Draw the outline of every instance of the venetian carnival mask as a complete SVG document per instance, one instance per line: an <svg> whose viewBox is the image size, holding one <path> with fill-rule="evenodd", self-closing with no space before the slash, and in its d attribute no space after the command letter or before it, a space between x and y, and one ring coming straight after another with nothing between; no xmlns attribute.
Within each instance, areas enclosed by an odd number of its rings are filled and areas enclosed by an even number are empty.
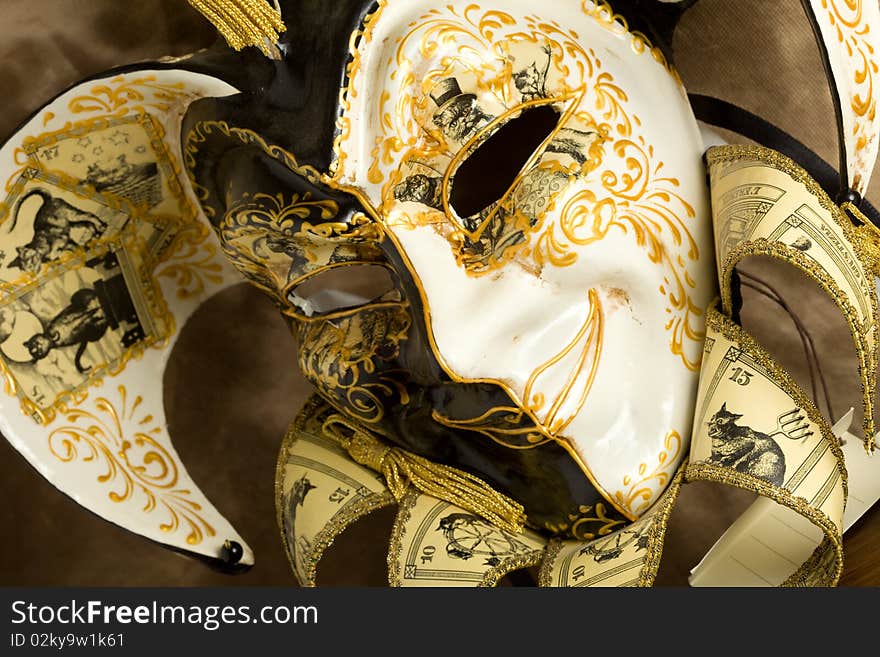
<svg viewBox="0 0 880 657"><path fill-rule="evenodd" d="M766 150L718 151L709 156L687 95L666 54L643 34L664 37L688 3L620 3L628 23L603 2L346 1L280 3L288 30L261 55L218 47L185 59L125 70L79 85L52 101L0 151L7 179L2 270L10 296L0 310L6 395L1 404L4 434L54 483L105 517L162 542L232 564L253 562L249 548L186 476L161 419L161 371L179 327L203 300L244 276L275 300L299 344L298 367L319 392L290 430L279 461L279 518L293 566L301 581L312 584L320 552L347 524L374 508L396 502L402 506L392 543L395 583L443 578L425 574L425 532L444 536L446 562L461 565L477 553L487 561L462 579L489 583L516 567L544 562L542 583L653 581L667 515L683 478L705 478L753 489L800 514L789 499L816 488L809 504L831 519L809 525L834 560L845 489L836 439L809 401L736 324L736 258L760 252L788 259L836 294L856 336L867 400L876 356L876 302L862 235L804 172ZM315 491L330 501L313 512ZM869 400L865 428L873 434Z"/></svg>
<svg viewBox="0 0 880 657"><path fill-rule="evenodd" d="M701 138L680 85L661 53L619 27L605 11L554 4L535 17L530 3L508 4L503 11L471 5L407 2L384 5L363 19L358 47L351 52L327 182L296 168L260 181L245 181L241 167L272 158L256 147L230 155L218 139L224 128L209 121L188 121L194 175L218 226L222 245L243 271L276 296L299 333L301 369L335 408L370 431L428 459L478 474L492 487L521 502L532 526L559 535L580 538L638 518L662 493L686 453L703 337L703 310L714 293L712 246L708 223ZM311 281L332 272L336 279L369 276L369 269L387 271L388 287L353 303L348 297L326 308L307 297ZM222 148L226 176L210 175ZM220 190L245 184L231 204ZM289 138L292 157L302 150L295 134Z"/></svg>

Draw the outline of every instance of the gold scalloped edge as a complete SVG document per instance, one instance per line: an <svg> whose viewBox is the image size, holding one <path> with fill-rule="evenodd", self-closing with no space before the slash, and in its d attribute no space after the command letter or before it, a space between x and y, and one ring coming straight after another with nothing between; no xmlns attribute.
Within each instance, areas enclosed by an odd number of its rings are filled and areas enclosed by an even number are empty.
<svg viewBox="0 0 880 657"><path fill-rule="evenodd" d="M388 578L390 587L401 587L400 563L404 548L404 540L406 533L406 526L411 517L411 511L419 497L431 497L420 493L414 489L410 489L399 502L399 509L393 524L387 556ZM506 575L516 570L535 566L541 563L546 551L546 547L540 550L535 550L527 554L505 558L485 572L477 587L494 587ZM439 503L444 501L433 498Z"/></svg>
<svg viewBox="0 0 880 657"><path fill-rule="evenodd" d="M406 530L406 525L410 518L412 509L418 497L418 492L413 490L409 492L398 502L399 506L392 528L387 555L387 570L389 586L394 587L400 587L402 582L400 571L400 556L403 550L403 540Z"/></svg>
<svg viewBox="0 0 880 657"><path fill-rule="evenodd" d="M290 448L298 438L297 432L302 431L307 420L323 402L317 395L313 394L307 400L288 427L282 439L276 461L274 487L274 495L277 527L281 533L285 551L290 554L283 528L283 512L282 505L284 469L287 464L287 458Z"/></svg>
<svg viewBox="0 0 880 657"><path fill-rule="evenodd" d="M782 587L801 587L822 586L827 587L834 586L838 580L842 569L842 562L839 569L831 561L839 563L840 558L834 542L825 536L822 541L812 554L796 571L783 582ZM837 569L835 575L828 572L829 567ZM827 575L826 580L821 577Z"/></svg>
<svg viewBox="0 0 880 657"><path fill-rule="evenodd" d="M539 565L542 562L545 552L546 547L529 554L507 558L497 565L487 571L478 587L495 587L502 578L513 571L529 568Z"/></svg>
<svg viewBox="0 0 880 657"><path fill-rule="evenodd" d="M306 576L306 582L300 582L301 586L316 587L317 570L320 560L327 549L332 545L336 538L350 526L376 510L396 504L396 501L389 491L381 493L375 493L347 506L333 517L329 523L316 535L312 545L312 550L305 556L304 561L307 569Z"/></svg>
<svg viewBox="0 0 880 657"><path fill-rule="evenodd" d="M312 541L312 548L303 560L306 568L305 581L301 579L300 574L293 559L294 553L288 541L284 528L282 503L284 471L289 453L305 429L305 425L321 406L325 406L326 402L316 394L313 394L288 428L282 441L276 464L275 481L275 494L276 522L287 559L293 573L300 585L306 587L316 587L317 568L324 553L347 528L374 511L397 503L389 490L378 493L374 493L346 506L334 515ZM328 441L328 446L333 444Z"/></svg>
<svg viewBox="0 0 880 657"><path fill-rule="evenodd" d="M565 543L566 542L559 538L550 540L544 551L544 557L540 567L538 578L538 586L545 588L554 587L552 575L553 571L553 565L558 557Z"/></svg>
<svg viewBox="0 0 880 657"><path fill-rule="evenodd" d="M835 563L830 581L824 583L825 586L835 586L842 573L843 565L843 557L842 534L835 524L828 516L818 509L809 505L804 498L798 497L785 490L753 476L738 472L729 468L706 462L689 463L685 471L685 478L688 483L695 481L707 481L731 486L756 493L792 510L806 518L824 532L825 538L809 558L790 576L784 581L783 586L795 585L800 581L809 581L809 575L817 575L815 568L822 555L824 541L829 541L834 551Z"/></svg>
<svg viewBox="0 0 880 657"><path fill-rule="evenodd" d="M677 501L684 479L687 460L678 469L667 489L652 509L639 520L623 529L630 529L641 522L650 523L650 527L647 532L648 540L645 557L638 578L638 587L651 587L655 581L662 557L669 518ZM554 565L563 547L570 542L560 539L552 539L545 549L538 576L538 587L556 587L553 578ZM581 544L585 546L595 541L582 541ZM612 536L615 531L607 536Z"/></svg>
<svg viewBox="0 0 880 657"><path fill-rule="evenodd" d="M706 153L706 160L709 167L713 164L748 159L764 164L784 173L796 181L804 185L807 189L831 215L839 227L843 230L863 264L870 261L868 254L863 253L856 237L856 229L843 211L806 170L784 154L769 148L757 145L746 145L727 144L710 147Z"/></svg>
<svg viewBox="0 0 880 657"><path fill-rule="evenodd" d="M738 263L748 256L768 256L785 262L801 271L819 285L834 301L843 314L849 328L856 349L859 367L859 376L864 412L863 428L866 449L870 452L876 447L874 422L873 424L876 363L876 357L866 343L866 338L860 330L856 312L848 297L825 271L802 253L779 242L772 242L762 238L756 240L742 243L730 251L724 263L722 292L722 303L729 314L732 305L731 279L733 270ZM873 366L869 359L875 359Z"/></svg>
<svg viewBox="0 0 880 657"><path fill-rule="evenodd" d="M836 458L843 488L844 498L848 495L848 481L844 455L838 441L832 433L831 428L807 394L761 345L744 329L717 310L714 306L709 306L706 315L706 326L736 343L759 363L783 390L807 415L810 420L817 425L830 450Z"/></svg>
<svg viewBox="0 0 880 657"><path fill-rule="evenodd" d="M638 587L649 587L653 586L661 562L667 530L667 525L673 509L677 501L684 478L687 459L678 470L657 506L655 514L650 520L651 526L648 532L648 538L647 553L644 564L640 572L638 582Z"/></svg>
<svg viewBox="0 0 880 657"><path fill-rule="evenodd" d="M867 294L873 322L870 331L873 347L867 346L867 338L859 325L855 310L846 294L820 266L800 252L779 242L771 242L763 238L740 243L728 253L721 267L722 304L729 315L732 305L731 281L733 269L743 259L752 255L762 255L776 258L796 267L820 285L833 299L843 314L849 326L858 356L864 411L863 427L865 448L870 454L876 447L874 408L875 380L878 361L878 348L880 341L880 314L875 286L868 285ZM726 145L709 148L706 154L707 164L751 160L782 172L798 183L803 184L840 227L863 269L866 281L870 282L876 259L866 248L866 237L852 223L842 209L835 204L809 173L789 158L771 149L762 146Z"/></svg>

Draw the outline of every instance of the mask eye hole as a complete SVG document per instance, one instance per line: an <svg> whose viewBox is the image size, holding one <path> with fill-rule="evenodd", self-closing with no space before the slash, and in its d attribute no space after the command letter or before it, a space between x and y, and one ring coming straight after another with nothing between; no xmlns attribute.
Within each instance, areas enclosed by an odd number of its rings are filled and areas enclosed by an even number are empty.
<svg viewBox="0 0 880 657"><path fill-rule="evenodd" d="M288 298L305 316L316 316L358 307L381 300L389 300L392 295L397 300L395 284L390 272L385 266L372 264L346 264L342 266L329 267L317 272L295 286L288 294Z"/></svg>
<svg viewBox="0 0 880 657"><path fill-rule="evenodd" d="M548 105L525 109L519 116L508 121L485 141L460 165L452 180L450 195L450 204L459 217L470 217L480 212L500 199L512 185L532 154L557 126L560 118L559 113Z"/></svg>

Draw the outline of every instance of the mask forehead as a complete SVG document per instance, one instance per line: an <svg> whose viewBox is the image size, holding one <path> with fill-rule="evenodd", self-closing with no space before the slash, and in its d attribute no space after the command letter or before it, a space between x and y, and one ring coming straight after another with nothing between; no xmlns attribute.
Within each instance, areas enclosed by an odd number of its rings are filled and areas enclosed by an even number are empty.
<svg viewBox="0 0 880 657"><path fill-rule="evenodd" d="M554 3L536 10L531 2L508 2L501 11L476 3L388 2L367 20L352 57L336 146L335 180L360 190L373 206L419 288L431 349L451 380L463 382L492 382L504 388L516 402L515 408L492 408L476 418L436 418L450 426L483 432L504 443L503 423L526 414L545 438L563 443L593 483L617 509L633 517L648 508L684 455L683 436L689 435L703 335L702 310L713 294L712 254L700 137L681 85L659 52L616 20L605 5ZM472 215L459 216L449 199L461 166L505 126L540 107L550 107L558 118L507 188L494 202Z"/></svg>

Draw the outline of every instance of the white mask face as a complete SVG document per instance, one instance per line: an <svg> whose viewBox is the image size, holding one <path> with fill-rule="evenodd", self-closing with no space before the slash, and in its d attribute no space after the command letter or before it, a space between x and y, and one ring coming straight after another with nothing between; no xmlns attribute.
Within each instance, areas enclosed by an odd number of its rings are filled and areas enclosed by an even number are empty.
<svg viewBox="0 0 880 657"><path fill-rule="evenodd" d="M358 190L371 202L420 290L432 352L450 378L459 382L497 382L516 402L515 408L487 408L480 418L434 418L456 429L475 431L516 448L530 447L504 431L505 422L525 413L537 428L528 441L560 441L611 505L631 519L641 515L657 498L686 452L703 338L703 311L714 293L715 279L701 138L683 89L658 52L592 3L534 3L516 0L497 10L466 2L405 1L390 2L368 21L349 70L350 78L339 126L335 180Z"/></svg>

